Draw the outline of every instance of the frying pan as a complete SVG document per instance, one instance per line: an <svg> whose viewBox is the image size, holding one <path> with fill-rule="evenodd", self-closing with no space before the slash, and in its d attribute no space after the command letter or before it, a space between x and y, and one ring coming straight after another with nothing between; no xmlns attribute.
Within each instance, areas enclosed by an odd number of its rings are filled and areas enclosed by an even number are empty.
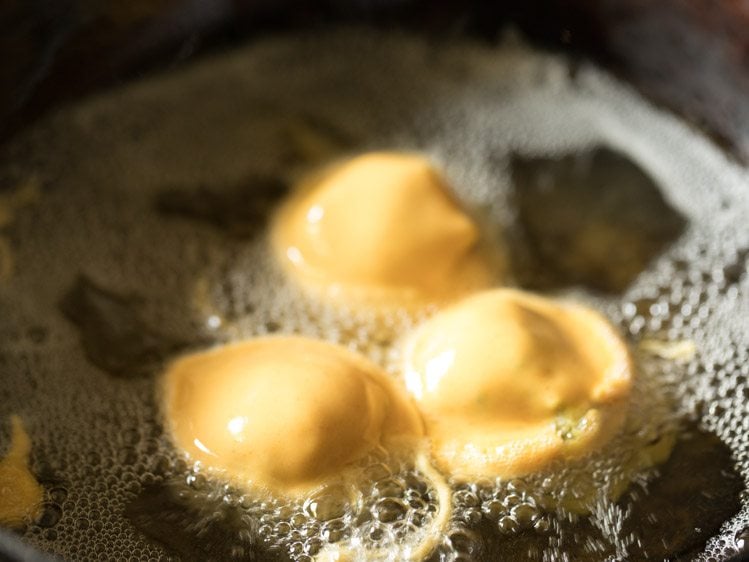
<svg viewBox="0 0 749 562"><path fill-rule="evenodd" d="M0 139L7 141L52 108L86 94L164 69L182 65L195 57L252 38L287 29L303 29L332 22L363 21L376 27L416 29L441 42L466 35L489 41L510 21L535 43L593 59L629 81L657 103L662 104L703 129L740 162L749 162L749 19L749 7L745 3L697 1L688 4L674 0L652 3L629 0L560 0L553 2L414 2L394 0L381 1L275 2L228 0L208 2L167 0L141 3L112 3L96 7L84 2L9 2L0 8L0 28L7 31L0 40ZM47 558L19 543L11 534L0 533L0 558L11 560L43 560ZM735 560L749 560L749 552L737 553Z"/></svg>

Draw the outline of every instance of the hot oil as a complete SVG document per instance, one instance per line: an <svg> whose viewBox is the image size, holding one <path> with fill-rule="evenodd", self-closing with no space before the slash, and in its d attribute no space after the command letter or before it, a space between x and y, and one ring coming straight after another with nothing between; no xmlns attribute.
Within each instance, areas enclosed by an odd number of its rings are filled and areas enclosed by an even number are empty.
<svg viewBox="0 0 749 562"><path fill-rule="evenodd" d="M702 137L595 69L584 68L573 76L565 59L537 53L508 40L496 48L467 43L436 47L418 38L355 29L307 37L281 37L91 100L51 117L4 149L0 175L7 190L35 178L44 193L2 233L12 244L14 275L0 283L0 364L4 378L0 415L20 414L33 440L32 469L46 488L44 515L24 529L27 542L70 559L308 559L328 544L362 544L362 551L396 559L424 536L440 507L435 483L408 462L378 456L365 461L363 484L343 494L335 490L298 502L252 497L189 466L171 447L161 421L155 387L162 364L182 350L269 333L300 333L335 341L362 351L397 376L398 342L420 319L400 312L386 317L335 309L303 295L285 279L269 255L262 225L275 197L275 187L291 184L301 171L333 157L371 148L423 150L442 168L464 204L504 232L514 251L513 283L584 302L606 313L630 340L641 368L624 436L592 456L522 480L452 483L453 516L433 559L588 559L693 556L720 559L739 547L749 525L746 484L749 474L747 284L749 177ZM596 273L591 264L553 258L569 244L585 247L585 235L569 225L588 218L589 208L543 230L550 208L588 177L592 153L614 153L614 165L593 165L595 178L610 169L621 191L640 181L663 223L638 226L637 196L602 207L612 262L630 255L627 266ZM665 434L678 436L674 450L666 463L646 470L626 470L632 454ZM618 502L608 498L617 479L634 480ZM562 504L571 497L586 503L588 514L572 512ZM592 179L578 200L593 198L605 188ZM523 189L537 189L545 208L536 210ZM665 546L651 539L669 531ZM573 236L566 245L550 238ZM645 244L654 232L660 243Z"/></svg>
<svg viewBox="0 0 749 562"><path fill-rule="evenodd" d="M80 335L81 346L90 362L101 369L115 376L130 377L151 374L163 365L164 360L187 348L189 344L169 337L150 326L139 318L138 311L140 304L137 297L115 294L96 286L91 280L81 275L60 303L60 310L68 320L76 326Z"/></svg>

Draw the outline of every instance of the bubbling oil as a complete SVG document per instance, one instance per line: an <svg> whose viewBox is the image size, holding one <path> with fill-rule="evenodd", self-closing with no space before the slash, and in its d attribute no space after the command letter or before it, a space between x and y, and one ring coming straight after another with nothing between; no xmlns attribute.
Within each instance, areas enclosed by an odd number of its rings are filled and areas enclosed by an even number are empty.
<svg viewBox="0 0 749 562"><path fill-rule="evenodd" d="M659 513L632 519L656 494L658 475L670 466L636 469L631 457L662 435L684 434L687 420L719 437L704 458L721 463L700 486L707 490L730 488L733 500L710 503L694 517L677 518L688 536L696 526L706 529L697 545L676 544L663 556L688 552L704 560L721 559L740 547L749 526L749 497L734 498L749 479L749 331L747 327L749 172L728 161L713 144L597 69L584 65L574 76L566 58L533 51L510 37L493 47L460 41L438 46L419 37L343 28L312 36L281 36L94 98L49 117L5 147L0 158L2 189L37 181L43 196L7 227L15 264L13 275L0 281L0 364L4 375L0 419L19 413L33 440L32 469L46 489L44 513L23 531L24 541L69 559L312 559L331 545L347 546L362 558L401 559L427 536L443 506L435 482L414 464L375 453L361 466L367 478L351 490L324 489L301 501L258 498L217 481L176 453L164 432L154 388L163 356L191 342L221 343L271 333L294 333L327 339L362 352L397 376L399 341L432 312L379 314L336 308L309 298L285 278L270 254L262 228L243 227L242 220L263 221L236 208L270 209L268 184L288 185L307 169L332 157L377 148L423 151L436 162L466 206L510 243L523 245L522 218L513 206L512 158L561 158L605 147L626 157L656 182L666 203L687 219L687 227L618 293L603 293L581 285L555 289L552 294L576 299L602 311L626 334L637 353L639 370L625 432L600 452L522 479L452 483L451 516L431 558L438 560L509 559L552 560L621 558L663 554L647 540ZM117 325L141 326L150 339L130 345L136 352L115 354L116 373L108 373L99 335L119 342ZM59 309L82 275L96 289L97 303L67 317ZM621 480L634 481L620 502L611 501L612 488ZM521 258L514 263L516 283L529 279ZM571 499L586 506L582 513L567 508ZM93 348L101 359L95 365L86 358Z"/></svg>

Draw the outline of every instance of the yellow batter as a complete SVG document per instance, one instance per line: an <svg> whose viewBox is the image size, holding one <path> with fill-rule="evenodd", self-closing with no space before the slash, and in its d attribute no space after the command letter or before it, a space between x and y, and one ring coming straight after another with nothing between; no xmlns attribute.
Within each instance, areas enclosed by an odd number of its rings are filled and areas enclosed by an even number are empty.
<svg viewBox="0 0 749 562"><path fill-rule="evenodd" d="M165 374L163 384L164 409L174 442L193 459L239 485L268 490L277 494L296 496L307 492L330 478L340 474L377 447L397 448L408 445L409 450L423 433L422 421L410 399L389 376L362 356L330 343L299 337L271 337L257 339L187 356L176 361Z"/></svg>
<svg viewBox="0 0 749 562"><path fill-rule="evenodd" d="M34 519L41 505L43 498L43 490L31 472L28 465L31 448L31 442L24 429L21 419L14 414L10 419L11 423L11 442L8 452L0 463L0 525L17 528Z"/></svg>
<svg viewBox="0 0 749 562"><path fill-rule="evenodd" d="M304 183L277 213L273 226L273 243L280 260L291 274L304 284L334 299L342 299L348 303L369 302L404 306L446 300L469 291L490 286L495 269L480 245L480 234L476 225L451 195L445 183L426 158L415 154L382 152L366 154L330 167Z"/></svg>
<svg viewBox="0 0 749 562"><path fill-rule="evenodd" d="M606 320L597 313L582 306L557 302L512 289L497 289L472 296L445 310L420 327L406 344L403 369L407 388L419 402L437 462L442 469L460 479L472 479L487 476L514 477L541 470L553 459L580 456L601 445L620 429L624 421L633 368L627 347Z"/></svg>

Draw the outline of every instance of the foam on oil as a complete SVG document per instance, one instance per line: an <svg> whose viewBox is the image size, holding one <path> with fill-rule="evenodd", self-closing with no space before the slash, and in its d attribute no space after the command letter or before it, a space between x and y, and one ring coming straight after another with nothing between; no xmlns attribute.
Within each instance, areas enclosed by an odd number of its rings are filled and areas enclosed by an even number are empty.
<svg viewBox="0 0 749 562"><path fill-rule="evenodd" d="M694 418L730 447L738 474L749 481L748 288L746 265L749 234L743 221L749 211L749 173L727 160L709 141L596 69L585 65L573 78L565 58L535 52L509 39L496 48L464 42L437 46L419 38L357 29L266 39L244 49L98 97L48 118L4 149L0 166L3 188L38 180L43 197L16 217L11 234L14 275L0 283L0 362L5 382L0 418L19 413L33 439L33 468L47 490L44 514L23 534L28 542L71 559L159 559L199 552L206 558L241 558L257 550L305 561L333 542L397 560L422 537L439 508L436 490L419 470L376 455L366 461L369 478L347 503L325 493L298 503L254 499L215 482L179 458L164 435L154 391L157 366L150 375L112 377L88 361L78 331L58 306L82 275L137 311L137 322L172 341L217 343L270 333L300 333L332 340L363 352L395 373L399 340L419 319L401 313L385 319L334 309L305 297L285 279L269 255L262 229L236 238L216 224L159 212L158 196L169 189L198 194L197 208L226 185L247 185L235 203L253 205L252 179L261 176L290 181L311 162L300 156L299 123L346 151L382 148L425 151L442 168L464 204L511 233L519 220L511 204L511 157L553 157L605 145L628 156L658 182L667 201L689 220L686 231L621 294L604 295L580 288L556 291L601 309L626 333L635 347L642 341L693 342L696 354L673 361L639 353L641 373L635 388L628 433L596 455L527 479L453 484L453 517L437 552L442 560L486 558L488 534L518 541L515 555L540 560L567 559L579 535L587 559L632 556L642 538L625 531L632 511L607 499L607 488L619 478L633 478L644 496L658 470L625 474L633 446L675 429L680 419ZM156 543L143 534L161 515L139 500L151 489L169 484L175 528L187 529L184 548L155 531ZM749 522L746 496L741 511L722 526L700 557L718 560L739 546ZM588 474L602 491L590 500L591 516L576 515L558 507L563 497L590 494L574 484L579 474Z"/></svg>

